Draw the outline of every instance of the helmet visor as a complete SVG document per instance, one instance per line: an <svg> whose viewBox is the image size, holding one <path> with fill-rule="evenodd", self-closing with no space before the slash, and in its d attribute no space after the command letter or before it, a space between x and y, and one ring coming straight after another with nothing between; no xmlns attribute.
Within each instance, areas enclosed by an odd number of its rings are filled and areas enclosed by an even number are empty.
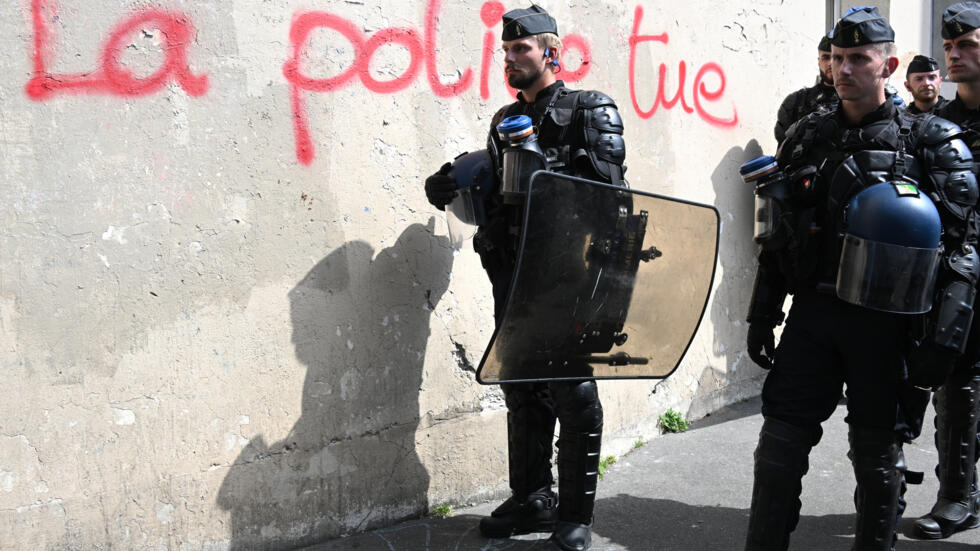
<svg viewBox="0 0 980 551"><path fill-rule="evenodd" d="M931 309L940 256L939 249L923 249L873 241L847 234L844 239L836 285L838 297L847 302L872 309L895 313L919 314L927 312Z"/></svg>
<svg viewBox="0 0 980 551"><path fill-rule="evenodd" d="M772 198L767 196L762 196L755 194L755 204L756 208L755 215L755 219L754 238L756 242L761 242L767 240L773 235L774 225L774 214L773 210L775 206Z"/></svg>
<svg viewBox="0 0 980 551"><path fill-rule="evenodd" d="M470 188L462 188L457 190L457 195L445 208L450 241L454 250L459 250L464 242L475 234L478 225L484 222L483 210L478 198L475 198Z"/></svg>

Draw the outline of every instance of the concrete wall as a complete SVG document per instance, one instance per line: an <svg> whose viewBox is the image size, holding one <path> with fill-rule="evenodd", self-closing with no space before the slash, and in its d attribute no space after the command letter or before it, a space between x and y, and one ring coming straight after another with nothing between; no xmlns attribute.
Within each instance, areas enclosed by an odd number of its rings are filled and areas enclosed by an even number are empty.
<svg viewBox="0 0 980 551"><path fill-rule="evenodd" d="M499 388L476 385L473 372L494 325L488 284L474 252L450 250L443 215L426 204L421 187L423 178L459 152L482 148L491 114L508 100L499 55L499 13L523 5L489 2L279 0L145 1L13 0L0 4L0 143L4 192L0 207L0 362L5 390L0 406L0 547L9 549L288 548L422 513L429 507L501 496L506 491L504 413ZM716 205L723 222L714 297L681 369L664 382L601 382L607 429L604 454L620 454L657 434L656 417L670 406L694 418L758 392L762 374L744 354L744 314L754 273L750 192L736 175L741 161L774 149L772 126L778 101L816 76L815 45L824 31L824 4L772 0L743 2L544 2L569 40L565 76L572 86L601 89L617 99L627 130L629 177L634 187Z"/></svg>

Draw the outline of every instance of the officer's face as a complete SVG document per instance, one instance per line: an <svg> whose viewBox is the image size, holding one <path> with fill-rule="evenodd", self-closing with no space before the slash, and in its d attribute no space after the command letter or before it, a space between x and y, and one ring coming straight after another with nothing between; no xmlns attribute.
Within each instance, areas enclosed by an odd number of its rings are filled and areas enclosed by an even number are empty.
<svg viewBox="0 0 980 551"><path fill-rule="evenodd" d="M832 69L835 87L841 99L847 101L861 101L877 96L879 91L883 91L886 80L894 69L893 65L897 65L897 59L884 56L879 45L872 44L860 46L844 48L832 45ZM894 63L889 62L894 59Z"/></svg>
<svg viewBox="0 0 980 551"><path fill-rule="evenodd" d="M937 71L909 73L905 86L912 95L915 100L925 102L930 102L938 96L940 86L942 79L938 70Z"/></svg>
<svg viewBox="0 0 980 551"><path fill-rule="evenodd" d="M949 78L954 82L970 82L980 80L980 29L976 29L951 40L943 40L943 45Z"/></svg>
<svg viewBox="0 0 980 551"><path fill-rule="evenodd" d="M505 73L509 86L519 90L524 90L529 88L544 74L547 57L535 36L522 38L503 42L502 46L505 56Z"/></svg>
<svg viewBox="0 0 980 551"><path fill-rule="evenodd" d="M832 57L830 52L818 51L818 65L822 81L827 84L831 85L833 84L832 65Z"/></svg>

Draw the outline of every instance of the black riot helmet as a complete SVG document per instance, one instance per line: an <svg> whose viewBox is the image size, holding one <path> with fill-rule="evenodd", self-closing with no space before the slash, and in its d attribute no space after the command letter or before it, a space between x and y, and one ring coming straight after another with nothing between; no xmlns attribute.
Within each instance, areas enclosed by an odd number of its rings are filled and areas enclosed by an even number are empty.
<svg viewBox="0 0 980 551"><path fill-rule="evenodd" d="M486 218L484 201L494 189L494 171L493 162L488 151L484 149L462 154L456 157L448 174L455 180L457 194L446 208L446 212L451 244L455 249L459 249L464 241L474 234L477 226L484 224Z"/></svg>
<svg viewBox="0 0 980 551"><path fill-rule="evenodd" d="M881 311L912 314L928 312L932 306L933 293L941 254L940 245L942 226L938 211L931 200L910 183L886 182L870 186L853 197L845 209L845 233L837 280L837 295L846 302Z"/></svg>

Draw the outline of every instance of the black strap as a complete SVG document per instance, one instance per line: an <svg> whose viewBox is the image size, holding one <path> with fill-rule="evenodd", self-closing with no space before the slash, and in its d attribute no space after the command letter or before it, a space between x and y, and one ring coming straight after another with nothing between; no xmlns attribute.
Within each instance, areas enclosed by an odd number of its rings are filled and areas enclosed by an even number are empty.
<svg viewBox="0 0 980 551"><path fill-rule="evenodd" d="M903 179L907 171L906 156L906 144L911 140L912 132L912 123L907 117L899 112L898 121L899 125L897 149L892 175L895 180Z"/></svg>
<svg viewBox="0 0 980 551"><path fill-rule="evenodd" d="M545 110L540 117L538 121L535 122L535 126L538 127L542 124L553 109L559 99L568 93L568 89L562 86L559 86L552 95L548 104Z"/></svg>

